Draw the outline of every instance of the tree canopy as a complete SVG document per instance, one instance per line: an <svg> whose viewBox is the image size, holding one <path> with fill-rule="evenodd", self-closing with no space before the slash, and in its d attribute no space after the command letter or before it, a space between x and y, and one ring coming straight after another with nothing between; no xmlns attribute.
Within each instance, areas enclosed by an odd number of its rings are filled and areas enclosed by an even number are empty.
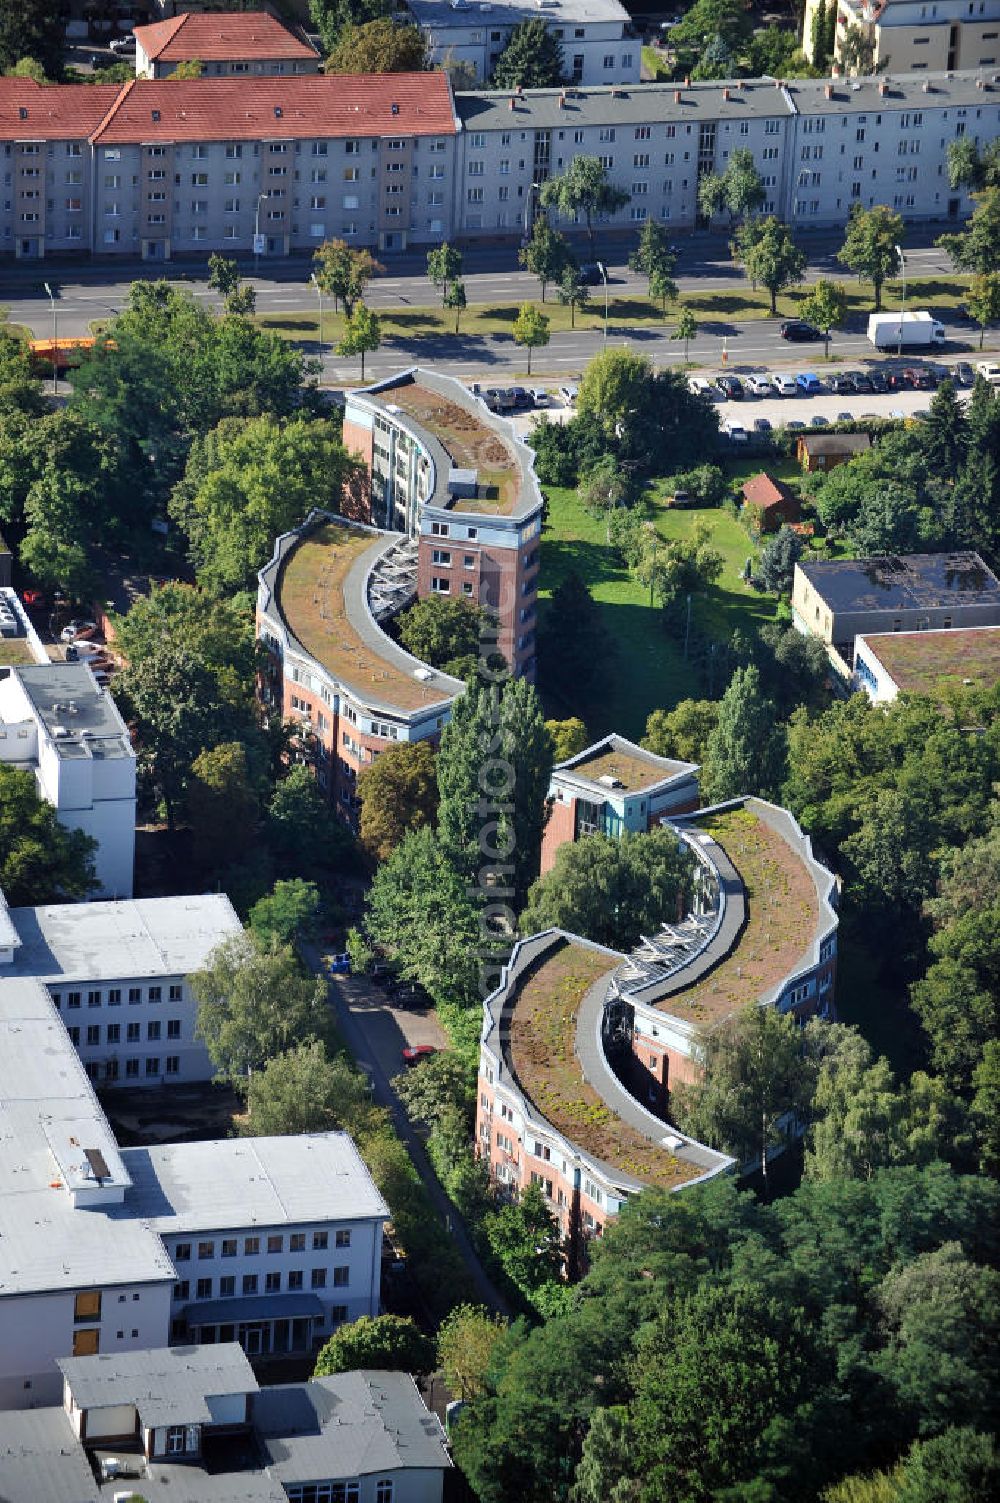
<svg viewBox="0 0 1000 1503"><path fill-rule="evenodd" d="M389 18L378 17L358 25L348 23L340 32L326 62L326 73L331 74L380 74L423 71L427 66L427 43L425 35L417 25L399 25Z"/></svg>
<svg viewBox="0 0 1000 1503"><path fill-rule="evenodd" d="M94 859L98 843L81 830L71 830L60 823L54 809L38 795L33 774L0 761L0 891L12 907L68 901L87 897L95 885Z"/></svg>
<svg viewBox="0 0 1000 1503"><path fill-rule="evenodd" d="M896 274L899 268L898 246L902 243L904 228L902 217L884 205L876 205L866 210L857 202L851 210L843 246L837 255L837 259L856 274L860 280L870 281L873 285L876 311L882 310L882 289L886 281Z"/></svg>
<svg viewBox="0 0 1000 1503"><path fill-rule="evenodd" d="M374 859L386 861L408 832L433 824L438 802L434 751L426 740L414 742L400 742L384 750L372 765L363 770L357 780L357 793L362 802L359 826L362 845Z"/></svg>
<svg viewBox="0 0 1000 1503"><path fill-rule="evenodd" d="M547 88L559 85L565 76L565 58L559 41L544 19L539 17L515 25L495 65L490 85L492 89Z"/></svg>
<svg viewBox="0 0 1000 1503"><path fill-rule="evenodd" d="M588 236L593 247L595 217L612 215L629 202L630 194L610 182L607 171L597 156L575 155L562 174L546 179L539 196L542 207L555 209L563 218L572 219L580 212L584 215Z"/></svg>
<svg viewBox="0 0 1000 1503"><path fill-rule="evenodd" d="M435 1345L410 1316L383 1314L375 1317L363 1316L341 1326L318 1352L313 1376L319 1377L362 1369L401 1371L420 1376L428 1373L434 1367Z"/></svg>

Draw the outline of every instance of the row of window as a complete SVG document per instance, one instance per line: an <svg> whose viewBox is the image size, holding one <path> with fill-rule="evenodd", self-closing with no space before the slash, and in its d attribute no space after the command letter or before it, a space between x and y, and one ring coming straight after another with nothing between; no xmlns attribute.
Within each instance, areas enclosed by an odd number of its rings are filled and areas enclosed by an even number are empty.
<svg viewBox="0 0 1000 1503"><path fill-rule="evenodd" d="M83 1030L77 1026L69 1026L67 1031L71 1040L75 1046L79 1046L82 1032L87 1047L98 1047L101 1043L101 1025L89 1025ZM107 1024L105 1031L107 1045L117 1045L122 1042L122 1024ZM141 1024L137 1022L126 1024L125 1040L128 1044L141 1042ZM146 1033L147 1042L159 1041L162 1036L162 1023L158 1020L147 1022ZM181 1022L177 1019L167 1020L166 1035L167 1040L181 1040Z"/></svg>
<svg viewBox="0 0 1000 1503"><path fill-rule="evenodd" d="M92 1008L101 1006L104 999L102 989L95 988L87 990L87 1005ZM66 993L66 1004L68 1009L79 1008L82 1004L83 991L71 990ZM163 986L158 984L149 986L146 991L146 1000L151 1003L159 1003L163 998ZM117 1006L122 1004L123 988L108 988L106 1001L108 1006ZM183 984L177 983L168 985L168 999L172 1002L183 1001ZM137 986L128 988L128 1003L132 1005L141 1004L143 1000L143 988ZM56 1008L61 1009L62 994L53 990L50 994Z"/></svg>
<svg viewBox="0 0 1000 1503"><path fill-rule="evenodd" d="M162 1071L160 1057L145 1057L145 1066L144 1073L147 1078L159 1078L162 1074L168 1076L180 1075L180 1056L165 1056ZM138 1056L125 1059L124 1079L133 1080L140 1078L142 1060ZM117 1059L106 1061L104 1069L104 1078L106 1082L114 1082L120 1078L119 1063ZM88 1077L96 1083L101 1077L101 1064L96 1061L84 1061L84 1067ZM69 1029L71 1041L75 1044L79 1044L78 1029Z"/></svg>
<svg viewBox="0 0 1000 1503"><path fill-rule="evenodd" d="M289 1503L359 1503L360 1487L357 1481L329 1481L286 1486L286 1491ZM392 1479L377 1479L374 1503L394 1503L394 1484Z"/></svg>
<svg viewBox="0 0 1000 1503"><path fill-rule="evenodd" d="M268 1255L281 1255L284 1250L284 1234L276 1233L267 1236L264 1245ZM217 1243L211 1239L197 1242L197 1258L202 1261L215 1259ZM243 1256L255 1256L261 1253L262 1239L255 1235L243 1237ZM290 1253L301 1252L306 1249L307 1234L302 1232L288 1234L288 1249ZM190 1261L194 1243L183 1241L176 1244L173 1251L173 1257L176 1262ZM350 1248L352 1235L350 1227L335 1230L333 1245L338 1249ZM312 1232L311 1246L314 1251L327 1250L330 1245L328 1230ZM237 1256L239 1238L221 1238L220 1255L224 1258Z"/></svg>
<svg viewBox="0 0 1000 1503"><path fill-rule="evenodd" d="M215 1283L212 1277L203 1277L195 1280L195 1299L208 1300L213 1298ZM236 1275L224 1275L218 1279L218 1298L236 1297ZM275 1270L264 1275L264 1292L269 1294L282 1293L282 1272ZM260 1282L257 1273L243 1274L241 1281L242 1296L253 1296L259 1292ZM328 1272L327 1267L312 1267L309 1288L315 1290L327 1288ZM288 1292L304 1291L304 1270L288 1270L286 1287ZM349 1286L349 1268L345 1264L332 1268L332 1287L344 1288ZM173 1297L176 1302L183 1302L190 1299L190 1280L181 1280L174 1285Z"/></svg>

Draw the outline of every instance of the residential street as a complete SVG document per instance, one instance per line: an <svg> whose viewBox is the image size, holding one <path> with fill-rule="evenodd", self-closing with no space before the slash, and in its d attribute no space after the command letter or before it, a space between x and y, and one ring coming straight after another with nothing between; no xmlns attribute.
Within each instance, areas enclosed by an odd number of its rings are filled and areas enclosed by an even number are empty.
<svg viewBox="0 0 1000 1503"><path fill-rule="evenodd" d="M329 994L340 1032L351 1054L372 1080L375 1100L390 1111L393 1123L402 1140L474 1282L477 1299L497 1312L509 1315L509 1307L482 1267L462 1220L436 1178L422 1142L390 1082L402 1068L401 1049L407 1044L429 1043L444 1048L448 1042L433 1013L422 1014L392 1007L384 993L366 978L337 976L330 979ZM319 954L309 954L310 963L320 970Z"/></svg>

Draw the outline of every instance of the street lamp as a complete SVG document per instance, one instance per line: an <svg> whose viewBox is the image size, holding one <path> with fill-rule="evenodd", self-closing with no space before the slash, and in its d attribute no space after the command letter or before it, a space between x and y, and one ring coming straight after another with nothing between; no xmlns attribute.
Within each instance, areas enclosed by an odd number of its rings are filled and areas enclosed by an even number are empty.
<svg viewBox="0 0 1000 1503"><path fill-rule="evenodd" d="M309 278L317 291L319 302L319 337L320 353L322 353L324 326L324 315L323 290L318 281L316 274L313 272Z"/></svg>
<svg viewBox="0 0 1000 1503"><path fill-rule="evenodd" d="M901 359L903 339L903 321L905 313L906 289L906 262L901 247L897 244L894 249L898 258L902 276L902 297L898 336L898 347L897 358Z"/></svg>
<svg viewBox="0 0 1000 1503"><path fill-rule="evenodd" d="M609 307L608 302L608 282L607 269L604 263L598 261L597 266L602 278L604 286L604 313L603 336L603 349L607 349Z"/></svg>
<svg viewBox="0 0 1000 1503"><path fill-rule="evenodd" d="M44 282L44 289L50 300L53 326L52 368L53 380L53 395L57 394L58 386L58 359L57 308L55 295L48 282Z"/></svg>
<svg viewBox="0 0 1000 1503"><path fill-rule="evenodd" d="M267 192L263 192L258 195L255 209L254 252L254 270L256 275L259 270L259 260L261 244L260 227L260 204L270 196Z"/></svg>

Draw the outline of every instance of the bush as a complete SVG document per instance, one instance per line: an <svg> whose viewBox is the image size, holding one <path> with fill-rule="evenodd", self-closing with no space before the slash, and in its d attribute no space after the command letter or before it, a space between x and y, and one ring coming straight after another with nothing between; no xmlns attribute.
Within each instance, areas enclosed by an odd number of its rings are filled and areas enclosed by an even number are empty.
<svg viewBox="0 0 1000 1503"><path fill-rule="evenodd" d="M703 464L677 474L668 482L668 489L674 493L678 491L687 491L700 506L718 506L725 500L728 494L728 485L722 470L714 464Z"/></svg>

